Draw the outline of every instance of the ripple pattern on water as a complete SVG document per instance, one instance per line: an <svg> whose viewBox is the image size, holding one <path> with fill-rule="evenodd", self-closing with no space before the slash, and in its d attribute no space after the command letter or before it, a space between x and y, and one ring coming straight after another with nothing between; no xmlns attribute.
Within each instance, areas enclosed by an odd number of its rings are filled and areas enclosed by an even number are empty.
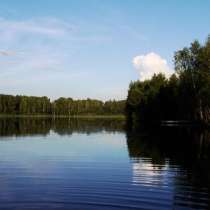
<svg viewBox="0 0 210 210"><path fill-rule="evenodd" d="M152 158L146 157L141 157L135 158L129 157L126 144L126 138L124 133L109 134L108 132L103 132L89 135L81 134L61 136L52 133L46 137L17 137L19 141L13 140L0 142L0 209L6 210L55 209L101 210L134 209L199 209L208 209L209 201L209 193L208 186L197 185L190 178L194 171L192 171L172 162L168 158L162 163L153 163Z"/></svg>

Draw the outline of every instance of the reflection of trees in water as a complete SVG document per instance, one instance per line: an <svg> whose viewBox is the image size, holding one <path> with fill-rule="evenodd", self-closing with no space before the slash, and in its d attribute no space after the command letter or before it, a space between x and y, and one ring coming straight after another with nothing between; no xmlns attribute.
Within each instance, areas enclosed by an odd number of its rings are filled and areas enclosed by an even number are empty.
<svg viewBox="0 0 210 210"><path fill-rule="evenodd" d="M104 131L117 132L122 132L123 130L124 124L124 120L118 119L110 119L100 118L102 119L96 118L76 118L78 119L72 118L65 118L63 119L55 119L53 123L53 130L57 133L61 135L70 134L74 132L84 133L88 134L93 133Z"/></svg>
<svg viewBox="0 0 210 210"><path fill-rule="evenodd" d="M205 131L194 128L186 128L176 127L178 128L167 127L138 132L132 132L127 129L127 143L129 155L132 159L133 181L134 184L144 186L147 191L150 186L164 191L163 186L170 187L168 197L173 201L175 206L185 205L196 208L198 203L203 203L208 195L208 189L210 189L210 132L206 130ZM124 132L124 121L117 119L96 119L54 118L37 118L0 118L0 136L9 136L13 135L17 136L32 135L47 135L51 130L60 135L70 135L74 132L83 133L87 134L104 131L115 132ZM196 204L192 204L194 200Z"/></svg>
<svg viewBox="0 0 210 210"><path fill-rule="evenodd" d="M208 156L210 149L210 132L207 130L202 130L194 128L180 127L163 127L161 128L138 132L127 132L127 137L128 149L130 157L150 157L154 163L163 163L166 158L170 158L171 161L175 161L180 163L184 163L190 165L192 161L205 160L210 157Z"/></svg>
<svg viewBox="0 0 210 210"><path fill-rule="evenodd" d="M47 119L31 118L0 118L0 136L9 136L13 135L17 136L22 135L31 135L35 134L42 135L47 135L51 127L51 123L50 119L46 118Z"/></svg>
<svg viewBox="0 0 210 210"><path fill-rule="evenodd" d="M205 203L209 205L209 197L208 193L210 188L210 134L209 130L200 130L196 128L167 127L163 128L155 129L140 133L127 131L127 142L129 155L132 159L133 167L133 178L136 183L141 182L141 178L145 175L150 182L154 184L154 180L158 180L160 185L164 183L168 180L173 180L171 185L174 189L173 199L174 201L174 205L184 205L195 208L200 207L199 204ZM166 178L171 175L170 179Z"/></svg>
<svg viewBox="0 0 210 210"><path fill-rule="evenodd" d="M44 118L34 117L36 118L29 117L24 118L24 117L20 118L0 118L0 136L9 136L13 135L17 136L32 135L47 135L49 132L51 130L60 135L70 135L74 132L85 133L90 134L88 133L99 132L103 131L118 132L123 131L124 121L120 119L101 119L75 118Z"/></svg>

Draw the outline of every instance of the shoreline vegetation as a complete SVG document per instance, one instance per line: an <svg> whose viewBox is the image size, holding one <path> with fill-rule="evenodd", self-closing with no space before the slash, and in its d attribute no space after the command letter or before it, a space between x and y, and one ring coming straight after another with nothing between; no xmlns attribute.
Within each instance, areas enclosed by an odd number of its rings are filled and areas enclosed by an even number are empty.
<svg viewBox="0 0 210 210"><path fill-rule="evenodd" d="M149 125L181 125L181 124L209 126L210 118L210 35L202 46L197 40L191 43L190 47L186 47L176 52L174 58L175 73L168 78L163 73L154 74L152 78L147 80L131 82L128 91L127 99L118 101L115 100L103 101L92 99L75 100L71 98L66 98L62 97L52 101L47 97L22 96L18 95L16 96L0 94L0 117L38 117L71 118L93 118L126 119L129 126L134 127Z"/></svg>
<svg viewBox="0 0 210 210"><path fill-rule="evenodd" d="M142 125L161 124L161 122L187 122L199 125L209 125L210 119L210 36L208 36L207 40L202 46L198 41L194 41L189 47L186 47L176 52L174 57L175 73L168 78L163 74L155 74L150 80L131 82L129 87L127 100L126 101L126 115L129 122L135 126Z"/></svg>
<svg viewBox="0 0 210 210"><path fill-rule="evenodd" d="M0 116L49 116L56 117L60 116L67 117L109 117L118 117L124 115L125 107L125 100L115 101L117 100L111 100L103 102L103 101L92 99L87 99L75 100L71 98L65 98L61 97L56 100L52 101L46 96L40 97L30 96L26 96L16 95L18 96L0 94Z"/></svg>

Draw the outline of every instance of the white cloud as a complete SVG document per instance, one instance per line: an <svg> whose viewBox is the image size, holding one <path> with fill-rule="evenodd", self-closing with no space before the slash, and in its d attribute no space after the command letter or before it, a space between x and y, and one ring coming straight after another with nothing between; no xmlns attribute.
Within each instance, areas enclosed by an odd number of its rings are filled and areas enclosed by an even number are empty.
<svg viewBox="0 0 210 210"><path fill-rule="evenodd" d="M77 22L72 23L61 19L47 17L28 19L10 19L0 17L0 88L2 92L13 94L27 93L30 95L45 94L43 90L47 91L49 88L48 95L56 96L56 92L62 95L74 94L74 89L78 89L78 84L71 78L79 77L78 81L85 77L83 73L87 71L84 67L82 68L80 51L85 50L82 54L83 56L87 54L87 49L89 50L92 45L109 41L109 37L100 31L93 33L93 28L88 25ZM68 91L72 85L72 92ZM43 86L41 81L45 81ZM59 86L55 86L55 84L60 84Z"/></svg>
<svg viewBox="0 0 210 210"><path fill-rule="evenodd" d="M58 19L52 18L43 18L27 20L21 21L7 20L3 18L0 18L0 35L5 38L10 39L18 38L19 36L23 36L23 34L38 35L45 35L51 37L62 36L66 34L68 32L72 30L72 27L67 23Z"/></svg>
<svg viewBox="0 0 210 210"><path fill-rule="evenodd" d="M136 68L139 74L139 78L142 82L143 81L147 79L150 79L153 75L158 73L162 73L166 75L166 77L170 76L173 72L173 71L168 65L166 60L164 59L159 55L153 52L152 52L145 55L139 55L134 57L132 62L133 62L134 67Z"/></svg>
<svg viewBox="0 0 210 210"><path fill-rule="evenodd" d="M67 62L65 55L65 53L70 53L67 49L64 53L63 46L66 40L72 33L73 27L68 23L62 20L54 18L41 18L25 20L11 20L0 17L0 61L1 67L0 72L2 76L1 80L4 80L3 76L13 76L14 78L21 74L33 76L39 72L45 74L46 70L58 70L63 69Z"/></svg>
<svg viewBox="0 0 210 210"><path fill-rule="evenodd" d="M105 41L106 37L100 36L87 35L84 28L60 19L48 17L20 20L13 20L0 17L0 62L1 66L0 73L4 75L16 76L27 72L33 74L39 71L53 70L66 71L68 70L68 74L71 74L70 67L73 59L71 57L77 53L79 47L84 46L84 43Z"/></svg>
<svg viewBox="0 0 210 210"><path fill-rule="evenodd" d="M0 51L0 56L12 56L16 55L16 52L14 51Z"/></svg>

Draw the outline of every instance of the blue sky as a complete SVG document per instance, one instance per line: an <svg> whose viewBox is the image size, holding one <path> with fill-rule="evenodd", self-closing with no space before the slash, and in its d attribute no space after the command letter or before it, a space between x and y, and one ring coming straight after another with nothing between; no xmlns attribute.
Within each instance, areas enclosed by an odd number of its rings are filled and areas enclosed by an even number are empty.
<svg viewBox="0 0 210 210"><path fill-rule="evenodd" d="M111 99L124 99L127 94L127 89L131 80L142 80L150 77L154 72L162 71L169 75L173 70L173 55L176 50L189 45L195 38L203 43L210 32L210 1L204 0L184 1L179 0L173 1L161 0L157 1L145 0L38 0L34 1L22 0L1 0L0 7L0 92L6 94L45 95L53 99L63 96L77 98L95 98L104 100Z"/></svg>

